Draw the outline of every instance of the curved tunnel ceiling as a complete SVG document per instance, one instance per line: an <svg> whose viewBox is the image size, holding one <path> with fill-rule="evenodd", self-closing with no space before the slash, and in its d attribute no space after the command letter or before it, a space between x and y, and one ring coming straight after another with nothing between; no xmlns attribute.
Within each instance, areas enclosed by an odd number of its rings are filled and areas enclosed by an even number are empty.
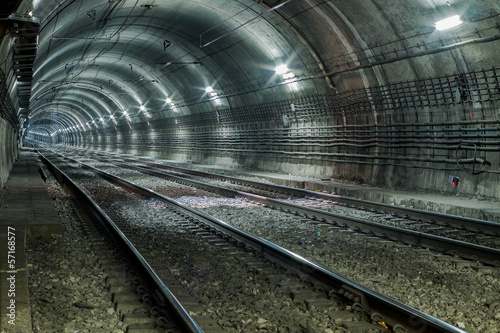
<svg viewBox="0 0 500 333"><path fill-rule="evenodd" d="M444 67L439 56L424 61L408 59L423 44L428 52L460 41L477 39L473 32L480 29L482 35L493 34L500 10L494 0L486 0L480 3L456 0L419 0L408 2L381 0L330 1L324 0L101 0L92 1L72 0L35 0L33 14L41 19L39 48L34 66L33 86L30 104L30 129L51 125L60 130L102 128L113 122L140 122L152 117L166 117L206 111L217 107L230 108L274 100L332 92L336 89L358 88L416 79L428 72L434 75L448 74L456 69L467 71L474 55L454 54ZM435 33L434 21L458 13L466 23L461 31L441 35ZM283 63L288 66L301 86L301 91L281 89L282 83L275 71L276 66ZM378 55L383 53L383 63L398 61L401 65L386 69L376 63ZM205 87L212 87L217 94L217 103L212 103ZM355 75L343 77L342 73L353 71ZM270 93L268 87L278 88Z"/></svg>
<svg viewBox="0 0 500 333"><path fill-rule="evenodd" d="M103 117L118 116L126 112L132 116L140 114L142 105L148 110L172 110L165 102L167 98L178 105L204 97L206 87L211 87L221 96L237 92L255 81L272 81L276 65L283 62L298 69L307 67L305 61L314 62L313 58L305 59L294 56L294 48L274 26L281 23L271 12L277 8L289 5L286 1L275 8L265 7L253 1L183 1L153 1L147 2L135 0L107 1L66 1L59 5L50 0L43 0L35 4L34 15L41 16L40 46L34 68L34 77L31 101L32 125L39 118L47 117L47 113L39 111L53 108L61 113L66 113L86 124ZM222 99L227 107L236 101L232 101ZM175 111L189 113L190 109L182 108ZM52 11L46 13L42 10L52 7Z"/></svg>

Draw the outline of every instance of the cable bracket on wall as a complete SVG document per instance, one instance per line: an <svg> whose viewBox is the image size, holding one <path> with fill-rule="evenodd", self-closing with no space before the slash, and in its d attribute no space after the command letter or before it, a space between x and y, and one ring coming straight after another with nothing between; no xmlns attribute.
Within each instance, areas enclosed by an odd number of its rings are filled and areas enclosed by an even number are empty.
<svg viewBox="0 0 500 333"><path fill-rule="evenodd" d="M205 31L200 34L200 48L203 48L227 36L237 30L243 27L261 17L266 13L274 11L282 7L287 4L294 0L288 0L281 3L280 3L273 7L264 11L260 11L256 16L236 27L232 29L228 32L217 37L206 43L203 43L203 35L208 33L209 32L222 25L224 22L220 23Z"/></svg>
<svg viewBox="0 0 500 333"><path fill-rule="evenodd" d="M484 166L491 166L491 162L487 161L485 155L478 157L478 148L476 144L472 146L467 146L459 144L456 150L456 157L457 165L464 171L473 175L477 175L483 172ZM468 152L473 150L473 156L470 158Z"/></svg>

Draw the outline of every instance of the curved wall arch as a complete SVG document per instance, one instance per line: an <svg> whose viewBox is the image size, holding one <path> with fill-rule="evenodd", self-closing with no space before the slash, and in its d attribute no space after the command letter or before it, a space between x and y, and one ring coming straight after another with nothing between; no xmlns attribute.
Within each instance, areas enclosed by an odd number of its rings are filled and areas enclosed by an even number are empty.
<svg viewBox="0 0 500 333"><path fill-rule="evenodd" d="M435 0L400 1L376 0L331 1L309 0L284 2L243 0L233 1L155 1L156 8L146 9L136 1L96 2L41 0L33 12L42 19L39 51L35 66L32 110L50 110L61 104L71 108L67 115L73 120L56 123L61 130L75 122L108 117L97 126L78 128L64 144L90 148L272 171L307 176L349 180L385 186L452 193L457 190L448 186L447 177L457 173L463 180L458 191L470 195L478 193L500 199L499 180L499 149L494 137L498 135L500 63L497 53L499 42L498 26L500 15L495 1ZM434 22L453 14L459 14L464 22L458 27L447 31L435 31ZM478 151L489 165L482 165L480 174L471 174L463 161L470 159L472 151ZM289 67L288 73L277 74L274 67L283 63ZM32 129L49 126L45 121L33 122ZM43 92L60 89L51 99ZM209 85L215 91L205 92Z"/></svg>

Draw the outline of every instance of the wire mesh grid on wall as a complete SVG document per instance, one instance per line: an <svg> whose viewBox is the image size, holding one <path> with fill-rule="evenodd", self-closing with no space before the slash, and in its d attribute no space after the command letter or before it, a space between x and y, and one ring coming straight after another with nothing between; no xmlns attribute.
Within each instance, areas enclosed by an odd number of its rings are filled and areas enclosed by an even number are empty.
<svg viewBox="0 0 500 333"><path fill-rule="evenodd" d="M0 68L0 117L8 121L12 126L16 127L17 124L15 112L12 101L8 93L7 80L4 72Z"/></svg>
<svg viewBox="0 0 500 333"><path fill-rule="evenodd" d="M402 82L380 87L355 90L334 95L318 95L289 100L158 120L133 126L137 135L133 138L126 134L130 129L127 125L117 131L125 133L117 144L143 146L153 150L176 152L212 152L218 154L255 154L263 157L309 159L321 161L378 165L392 165L455 170L465 169L476 156L488 164L477 165L483 172L498 172L500 144L499 83L500 70L492 68L488 70L416 81ZM290 126L285 126L283 116L290 120ZM156 132L152 133L150 128L155 128Z"/></svg>
<svg viewBox="0 0 500 333"><path fill-rule="evenodd" d="M500 100L500 69L494 68L487 70L391 84L387 85L343 92L336 95L320 95L305 97L298 99L253 105L183 116L168 120L160 120L158 125L174 125L184 127L204 125L246 123L260 121L282 120L283 115L293 118L303 118L341 116L352 114L372 114L377 113L382 119L386 115L385 121L396 122L410 121L406 120L401 110L411 109L460 107L479 109L483 108L489 109ZM364 119L355 118L357 122L361 121L371 123L372 119ZM462 115L462 120L468 120L467 115ZM489 119L495 118L493 114L488 115ZM391 118L399 113L401 117ZM420 119L411 119L411 121L420 121Z"/></svg>

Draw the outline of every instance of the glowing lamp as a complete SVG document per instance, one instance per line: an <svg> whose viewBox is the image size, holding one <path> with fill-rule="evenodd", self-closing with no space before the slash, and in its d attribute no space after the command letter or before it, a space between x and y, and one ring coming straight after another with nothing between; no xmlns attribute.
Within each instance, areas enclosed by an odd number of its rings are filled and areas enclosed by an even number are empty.
<svg viewBox="0 0 500 333"><path fill-rule="evenodd" d="M278 66L275 69L276 73L280 75L283 74L287 73L289 70L287 66L288 65L283 64Z"/></svg>
<svg viewBox="0 0 500 333"><path fill-rule="evenodd" d="M445 30L453 28L461 24L462 22L459 15L455 15L437 22L435 24L437 30Z"/></svg>

